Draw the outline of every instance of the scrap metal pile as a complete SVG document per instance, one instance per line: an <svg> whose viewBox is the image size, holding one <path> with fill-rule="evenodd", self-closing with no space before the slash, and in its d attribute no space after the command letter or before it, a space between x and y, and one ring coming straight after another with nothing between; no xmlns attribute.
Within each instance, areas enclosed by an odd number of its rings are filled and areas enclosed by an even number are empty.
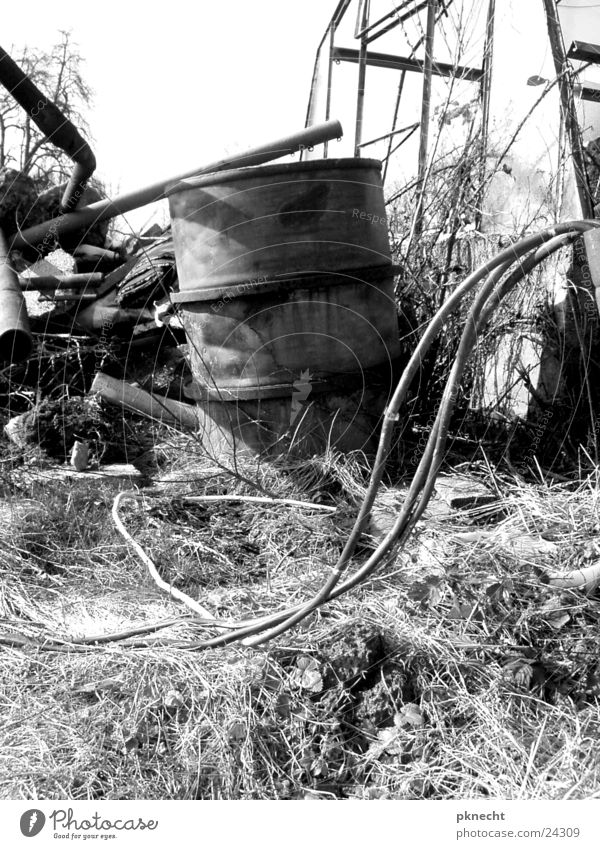
<svg viewBox="0 0 600 849"><path fill-rule="evenodd" d="M43 431L45 442L41 447L66 459L70 450L75 468L85 467L89 445L96 436L96 460L103 460L111 441L110 425L94 409L98 396L154 418L194 427L195 407L180 400L187 377L181 346L186 338L169 311L176 280L176 265L168 231L145 233L139 243L117 249L104 241L91 245L86 234L109 219L167 196L168 185L192 175L182 175L113 200L98 200L81 206L87 182L96 164L93 155L75 128L49 105L41 110L47 135L71 155L76 166L60 201L59 215L48 220L16 222L8 215L0 232L0 355L10 364L1 372L0 403L13 418L6 426L12 440L25 444ZM356 587L376 572L390 566L428 505L445 453L451 421L468 358L485 331L491 315L528 274L552 254L584 235L592 252L597 245L600 222L590 219L560 223L517 240L469 274L452 292L425 327L386 405L378 446L366 492L338 560L310 598L269 614L233 621L220 619L181 592L177 593L159 577L155 564L125 526L119 507L125 501L145 498L138 492L120 492L113 503L113 519L122 536L135 549L160 587L185 603L201 617L197 624L208 632L193 648L200 650L238 642L256 648L298 624L317 609ZM353 557L372 509L391 454L394 431L414 381L430 349L463 303L469 303L457 352L411 484L389 530L363 563ZM192 172L196 175L263 163L342 135L340 124L333 121ZM0 63L0 81L16 93L33 120L41 94L5 54ZM51 292L54 305L50 312L27 319L23 289ZM574 572L561 577L561 587L582 585ZM585 580L597 581L597 563ZM312 214L313 194L305 199Z"/></svg>
<svg viewBox="0 0 600 849"><path fill-rule="evenodd" d="M86 465L131 460L145 446L133 430L124 442L122 417L106 406L99 396L122 405L136 388L163 397L181 398L184 381L189 377L185 357L185 337L182 331L163 323L160 303L169 301L169 294L177 284L174 254L168 231L162 233L156 228L123 246L79 244L71 254L60 243L43 258L23 268L18 278L29 314L28 321L33 350L22 362L9 364L0 373L0 401L6 421L5 432L20 449L37 445L47 456L64 463L78 441L89 447ZM13 254L11 261L13 267L25 264ZM168 418L159 406L158 419Z"/></svg>
<svg viewBox="0 0 600 849"><path fill-rule="evenodd" d="M294 135L162 181L114 199L104 198L89 182L97 163L88 142L49 98L40 91L4 50L0 49L0 80L46 137L74 161L70 181L38 197L31 179L8 169L0 172L0 362L0 407L8 437L21 448L33 444L63 463L83 441L89 462L130 459L136 435L123 447L122 421L113 424L101 414L99 398L137 412L149 418L185 428L196 426L194 407L184 395L185 382L190 378L185 359L185 335L170 305L170 294L177 289L176 263L170 230L155 226L138 236L118 244L109 240L108 220L165 198L168 185L187 177L231 168L262 164L342 135L337 121L309 128Z"/></svg>

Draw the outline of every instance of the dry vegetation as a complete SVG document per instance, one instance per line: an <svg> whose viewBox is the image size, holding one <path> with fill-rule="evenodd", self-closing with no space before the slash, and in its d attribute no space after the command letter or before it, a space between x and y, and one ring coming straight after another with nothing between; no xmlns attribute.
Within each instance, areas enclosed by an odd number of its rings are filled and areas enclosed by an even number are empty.
<svg viewBox="0 0 600 849"><path fill-rule="evenodd" d="M517 335L519 309L529 331L548 316L547 290L533 274L525 304L516 296L495 318L464 376L450 447L453 464L497 493L496 506L467 510L449 509L439 494L390 565L258 651L239 645L200 651L207 630L188 609L159 590L136 553L119 534L110 515L114 496L132 483L108 478L59 478L47 454L63 463L80 431L91 442L93 463L135 458L148 476L122 514L128 529L155 561L161 577L224 620L242 620L300 603L322 586L342 550L367 485L370 467L365 457L329 454L299 463L284 459L258 465L240 462L234 474L209 458L193 438L145 429L133 416L99 417L81 401L90 385L82 376L98 366L94 343L66 342L42 348L21 373L13 368L0 372L0 400L7 418L44 400L38 451L1 447L0 646L0 799L325 799L590 798L600 795L599 725L600 670L598 590L556 590L546 575L587 565L599 558L598 476L584 439L564 434L575 414L555 406L551 420L492 425L475 414L471 400L483 357L493 356L496 340ZM481 196L481 137L477 110L468 109L464 144L442 157L426 178L424 238L414 239L414 182L387 198L395 258L402 267L397 283L404 354L410 354L427 323L459 281L501 247L497 236L474 232ZM398 433L383 492L351 565L358 570L391 523L423 447L459 344L466 311L455 313L425 359L401 417L405 432ZM220 501L190 506L184 495L267 495L335 507L333 514L292 506ZM493 148L485 184L501 169L509 146ZM540 462L553 472L529 483L522 476L540 470ZM103 353L102 365L129 353L110 349ZM586 406L585 434L596 435ZM539 209L521 230L537 226Z"/></svg>
<svg viewBox="0 0 600 849"><path fill-rule="evenodd" d="M110 517L115 481L58 481L35 458L21 466L4 463L5 508L3 512L0 785L1 798L145 799L464 798L587 798L598 794L600 766L594 744L599 732L600 654L597 647L598 595L552 589L544 583L545 571L566 570L595 557L599 527L596 477L576 485L531 485L498 475L499 508L465 511L445 509L438 497L391 567L258 652L239 646L202 652L193 648L205 633L187 610L157 590L137 556L118 535ZM245 481L214 466L191 439L163 434L153 453L160 465L142 503L124 511L127 527L153 556L163 577L224 618L239 619L298 601L321 583L340 550L368 475L363 460L330 455L295 466L283 463L241 468ZM294 497L340 508L332 515L286 506L215 503L189 508L178 500L185 494L230 494L234 492ZM76 639L153 625L159 629L95 646L77 645ZM382 494L371 530L376 536L396 496ZM365 534L357 563L373 548L374 538Z"/></svg>

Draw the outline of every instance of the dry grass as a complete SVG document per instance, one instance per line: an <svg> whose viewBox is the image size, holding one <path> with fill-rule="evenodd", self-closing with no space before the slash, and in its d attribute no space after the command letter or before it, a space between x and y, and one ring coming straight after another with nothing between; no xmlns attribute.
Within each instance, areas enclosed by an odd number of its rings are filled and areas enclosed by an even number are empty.
<svg viewBox="0 0 600 849"><path fill-rule="evenodd" d="M543 583L543 571L570 568L597 556L593 546L599 532L597 481L592 478L576 487L528 485L498 478L504 512L483 524L478 513L438 512L421 523L393 566L261 651L238 647L200 652L189 649L204 633L182 606L161 595L109 520L116 485L12 478L6 471L1 561L1 634L19 634L33 639L26 647L1 646L0 798L146 799L427 798L589 798L600 794L598 753L600 674L597 593L557 592ZM339 553L367 479L365 459L329 456L300 464L243 465L237 480L204 457L189 439L174 436L155 449L165 480L147 492L146 507L125 510L128 527L153 555L164 577L224 618L241 618L298 602L321 583ZM186 508L176 500L184 494L257 492L340 505L337 514L318 514L293 508L220 503ZM93 636L171 619L170 626L127 642L44 652L44 638ZM358 560L375 544L365 536Z"/></svg>

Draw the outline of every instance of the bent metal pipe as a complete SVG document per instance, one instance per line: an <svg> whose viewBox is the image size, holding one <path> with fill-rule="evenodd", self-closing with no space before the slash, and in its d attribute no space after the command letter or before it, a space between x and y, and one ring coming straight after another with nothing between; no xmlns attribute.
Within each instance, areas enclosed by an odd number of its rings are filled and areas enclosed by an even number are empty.
<svg viewBox="0 0 600 849"><path fill-rule="evenodd" d="M27 246L36 249L50 236L54 238L118 216L165 198L167 186L193 176L234 168L240 168L263 164L342 136L343 132L340 122L334 120L312 126L289 136L209 164L205 166L159 182L152 185L118 197L113 200L107 199L89 205L26 229L13 236L10 249L21 249Z"/></svg>
<svg viewBox="0 0 600 849"><path fill-rule="evenodd" d="M49 140L67 154L75 165L61 202L61 212L68 212L75 209L89 178L96 168L96 160L92 149L75 126L56 105L45 95L40 90L4 49L0 46L0 81Z"/></svg>

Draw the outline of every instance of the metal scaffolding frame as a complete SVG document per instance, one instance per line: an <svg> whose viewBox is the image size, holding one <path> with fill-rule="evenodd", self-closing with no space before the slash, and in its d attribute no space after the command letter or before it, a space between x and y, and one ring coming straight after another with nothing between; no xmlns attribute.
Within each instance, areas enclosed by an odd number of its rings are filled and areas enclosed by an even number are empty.
<svg viewBox="0 0 600 849"><path fill-rule="evenodd" d="M561 116L571 149L577 190L584 218L594 218L594 201L588 178L585 160L585 155L580 125L578 120L574 94L575 75L569 61L571 59L597 64L600 59L600 46L574 42L567 53L565 48L556 0L543 0L551 49L559 86L561 105ZM588 85L586 99L595 100L597 95Z"/></svg>
<svg viewBox="0 0 600 849"><path fill-rule="evenodd" d="M484 177L487 156L493 52L495 0L488 0L485 40L480 68L467 67L439 62L434 59L434 49L436 28L455 0L405 0L391 3L394 8L375 21L370 20L371 0L340 0L334 12L317 50L306 120L307 127L314 123L320 62L327 49L327 88L325 108L325 121L330 118L331 110L334 63L357 63L359 67L357 91L354 143L354 156L359 157L363 149L376 142L388 138L387 152L383 162L383 178L385 182L391 157L415 132L419 130L419 144L417 182L418 187L416 230L421 229L423 193L428 165L432 76L453 76L479 85L482 108L482 133L481 172ZM363 126L366 72L369 66L401 71L390 132L376 139L363 140ZM373 42L425 10L427 14L426 31L411 47L409 56L403 56L370 51ZM420 122L397 130L406 75L410 72L423 74L423 81ZM360 43L359 50L338 46L335 42L337 30L354 1L357 7L354 36ZM416 59L415 54L424 45L425 59ZM480 224L483 187L478 205L478 219ZM327 158L328 149L326 144L322 155ZM399 142L394 143L398 135L402 136Z"/></svg>

